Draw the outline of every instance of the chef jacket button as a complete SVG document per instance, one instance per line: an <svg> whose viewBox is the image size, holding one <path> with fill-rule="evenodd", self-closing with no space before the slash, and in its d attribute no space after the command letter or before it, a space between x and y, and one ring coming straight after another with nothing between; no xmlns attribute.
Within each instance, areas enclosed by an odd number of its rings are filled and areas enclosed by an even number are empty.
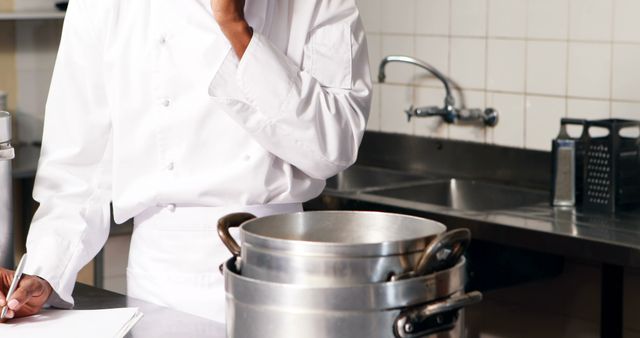
<svg viewBox="0 0 640 338"><path fill-rule="evenodd" d="M161 105L165 107L169 107L171 105L171 101L168 99L164 99L161 101Z"/></svg>
<svg viewBox="0 0 640 338"><path fill-rule="evenodd" d="M160 39L160 44L165 45L167 41L167 40L166 36L162 36Z"/></svg>
<svg viewBox="0 0 640 338"><path fill-rule="evenodd" d="M168 204L166 207L168 211L173 212L175 211L176 207L176 205L174 204Z"/></svg>
<svg viewBox="0 0 640 338"><path fill-rule="evenodd" d="M171 163L168 163L166 168L168 169L166 170L173 171L175 167L174 162L170 162Z"/></svg>

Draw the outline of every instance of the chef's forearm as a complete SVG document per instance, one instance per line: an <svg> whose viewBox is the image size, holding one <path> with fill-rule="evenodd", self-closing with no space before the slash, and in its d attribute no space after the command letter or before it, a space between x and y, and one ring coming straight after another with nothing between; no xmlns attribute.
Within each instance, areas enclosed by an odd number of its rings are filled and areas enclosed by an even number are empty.
<svg viewBox="0 0 640 338"><path fill-rule="evenodd" d="M219 23L222 31L230 43L239 59L242 58L252 38L253 34L252 28L249 25L244 19L239 21L234 21L223 23L221 22Z"/></svg>

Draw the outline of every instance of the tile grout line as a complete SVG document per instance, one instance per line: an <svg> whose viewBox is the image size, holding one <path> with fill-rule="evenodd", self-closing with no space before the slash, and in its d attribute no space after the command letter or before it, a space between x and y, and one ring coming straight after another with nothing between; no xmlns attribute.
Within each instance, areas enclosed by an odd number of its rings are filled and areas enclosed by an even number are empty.
<svg viewBox="0 0 640 338"><path fill-rule="evenodd" d="M526 147L527 129L527 97L529 77L529 68L528 63L529 57L528 53L529 49L529 43L530 43L528 38L529 34L529 29L528 25L529 21L529 4L531 0L525 0L525 30L524 34L525 38L525 61L524 66L525 70L524 83L524 88L523 111L522 132L521 147Z"/></svg>
<svg viewBox="0 0 640 338"><path fill-rule="evenodd" d="M611 16L611 20L610 45L610 50L609 81L610 81L609 86L609 118L613 118L613 98L614 76L614 42L615 32L614 34L615 26L615 14L618 0L612 0Z"/></svg>
<svg viewBox="0 0 640 338"><path fill-rule="evenodd" d="M490 16L491 2L492 0L486 0L485 13L485 60L484 91L484 105L486 106L488 98L488 90L489 84L488 86L489 70L489 32ZM493 143L488 141L488 133L486 128L483 128L484 140L484 144Z"/></svg>
<svg viewBox="0 0 640 338"><path fill-rule="evenodd" d="M567 22L567 34L565 38L566 44L566 60L565 83L566 81L565 88L565 92L564 103L565 107L563 115L564 117L568 117L569 113L569 97L570 93L569 89L570 85L570 67L571 45L570 37L571 33L571 8L572 10L571 1L573 0L567 0L567 11L568 15Z"/></svg>

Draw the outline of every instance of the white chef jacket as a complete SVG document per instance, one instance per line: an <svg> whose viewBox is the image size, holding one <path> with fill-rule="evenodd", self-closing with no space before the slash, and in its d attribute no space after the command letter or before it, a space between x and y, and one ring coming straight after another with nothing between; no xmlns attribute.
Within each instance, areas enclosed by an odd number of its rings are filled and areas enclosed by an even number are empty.
<svg viewBox="0 0 640 338"><path fill-rule="evenodd" d="M211 15L210 0L73 0L69 4L46 109L43 143L33 197L40 203L32 224L27 243L29 258L25 273L41 276L51 284L55 292L50 302L55 306L66 307L73 305L71 294L78 271L96 255L107 239L110 227L110 201L116 222L122 222L155 206L244 206L302 202L321 194L325 180L355 162L370 106L371 83L365 37L354 0L247 0L246 14L255 32L244 56L239 61Z"/></svg>

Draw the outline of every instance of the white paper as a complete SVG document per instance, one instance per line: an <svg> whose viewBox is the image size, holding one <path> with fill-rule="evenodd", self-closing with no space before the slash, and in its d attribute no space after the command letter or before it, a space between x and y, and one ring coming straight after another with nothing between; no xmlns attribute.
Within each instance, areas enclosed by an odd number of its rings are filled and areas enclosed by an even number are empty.
<svg viewBox="0 0 640 338"><path fill-rule="evenodd" d="M0 325L0 337L5 338L13 337L26 338L36 337L57 338L123 338L142 316L137 308L119 308L117 309L93 310L44 310L39 314L34 316L16 319Z"/></svg>

